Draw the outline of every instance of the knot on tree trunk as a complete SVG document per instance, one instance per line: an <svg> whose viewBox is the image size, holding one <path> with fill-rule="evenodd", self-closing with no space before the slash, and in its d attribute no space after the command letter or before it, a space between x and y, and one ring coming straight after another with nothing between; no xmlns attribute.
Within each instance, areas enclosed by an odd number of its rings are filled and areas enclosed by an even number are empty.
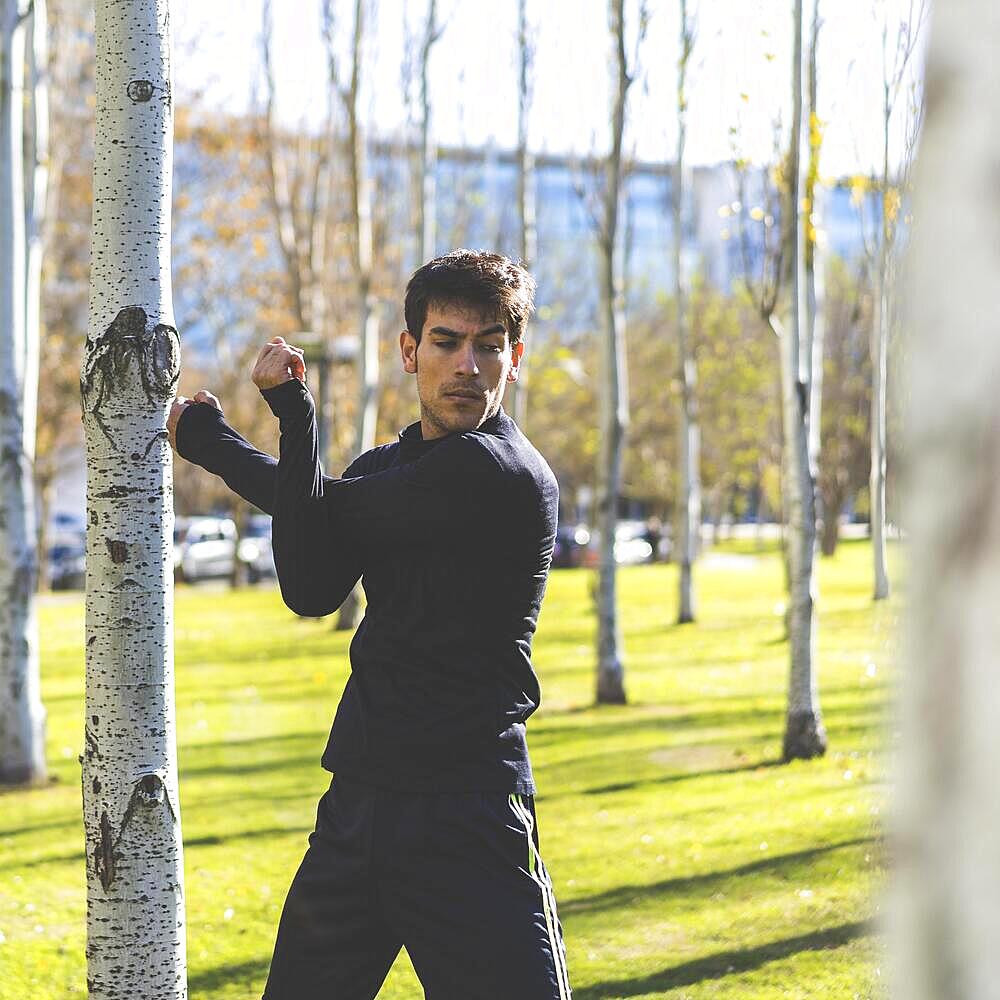
<svg viewBox="0 0 1000 1000"><path fill-rule="evenodd" d="M114 443L106 426L101 419L101 407L119 390L126 390L137 374L142 393L150 404L164 404L175 394L180 368L180 353L177 332L173 327L162 323L151 324L144 309L137 306L125 306L117 315L105 332L89 343L81 379L81 391L85 408L94 415L108 439Z"/></svg>

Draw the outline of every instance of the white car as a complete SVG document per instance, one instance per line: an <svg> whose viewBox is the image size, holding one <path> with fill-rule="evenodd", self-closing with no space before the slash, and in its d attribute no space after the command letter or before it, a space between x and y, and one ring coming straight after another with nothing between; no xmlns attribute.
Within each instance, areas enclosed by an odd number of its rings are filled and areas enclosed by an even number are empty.
<svg viewBox="0 0 1000 1000"><path fill-rule="evenodd" d="M189 583L204 579L229 577L232 573L236 554L237 531L234 522L228 518L203 517L191 519L180 545L180 566L183 579Z"/></svg>
<svg viewBox="0 0 1000 1000"><path fill-rule="evenodd" d="M250 583L255 583L264 577L272 577L276 575L273 558L271 535L271 518L266 515L252 515L248 519L238 544L237 557L247 568L247 578Z"/></svg>

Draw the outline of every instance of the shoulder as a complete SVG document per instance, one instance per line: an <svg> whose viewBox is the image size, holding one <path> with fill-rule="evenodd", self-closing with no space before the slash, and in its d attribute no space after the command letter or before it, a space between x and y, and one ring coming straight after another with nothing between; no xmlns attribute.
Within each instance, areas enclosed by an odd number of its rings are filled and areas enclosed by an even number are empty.
<svg viewBox="0 0 1000 1000"><path fill-rule="evenodd" d="M372 448L358 456L344 471L342 478L356 478L385 470L394 464L399 448L398 442L393 442Z"/></svg>

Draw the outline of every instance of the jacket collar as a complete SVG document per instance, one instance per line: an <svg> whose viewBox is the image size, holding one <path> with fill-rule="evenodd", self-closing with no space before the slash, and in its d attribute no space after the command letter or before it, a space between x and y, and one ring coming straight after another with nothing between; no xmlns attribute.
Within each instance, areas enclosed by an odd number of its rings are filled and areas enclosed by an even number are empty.
<svg viewBox="0 0 1000 1000"><path fill-rule="evenodd" d="M442 441L446 440L449 435L427 441L423 440L420 422L416 421L400 431L398 436L401 456L404 461L411 461L421 457ZM497 413L482 423L476 430L500 437L508 436L515 426L514 422L505 412L501 406Z"/></svg>

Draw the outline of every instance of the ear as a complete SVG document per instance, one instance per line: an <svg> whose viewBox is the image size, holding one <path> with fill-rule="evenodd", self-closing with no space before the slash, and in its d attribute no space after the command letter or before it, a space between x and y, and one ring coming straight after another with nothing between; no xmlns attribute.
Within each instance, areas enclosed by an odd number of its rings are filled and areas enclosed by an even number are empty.
<svg viewBox="0 0 1000 1000"><path fill-rule="evenodd" d="M511 351L511 366L507 375L507 381L511 383L516 382L519 376L519 367L524 351L524 341L520 341L512 346Z"/></svg>
<svg viewBox="0 0 1000 1000"><path fill-rule="evenodd" d="M399 340L403 371L409 374L417 374L417 353L418 343L416 339L407 329L401 332Z"/></svg>

